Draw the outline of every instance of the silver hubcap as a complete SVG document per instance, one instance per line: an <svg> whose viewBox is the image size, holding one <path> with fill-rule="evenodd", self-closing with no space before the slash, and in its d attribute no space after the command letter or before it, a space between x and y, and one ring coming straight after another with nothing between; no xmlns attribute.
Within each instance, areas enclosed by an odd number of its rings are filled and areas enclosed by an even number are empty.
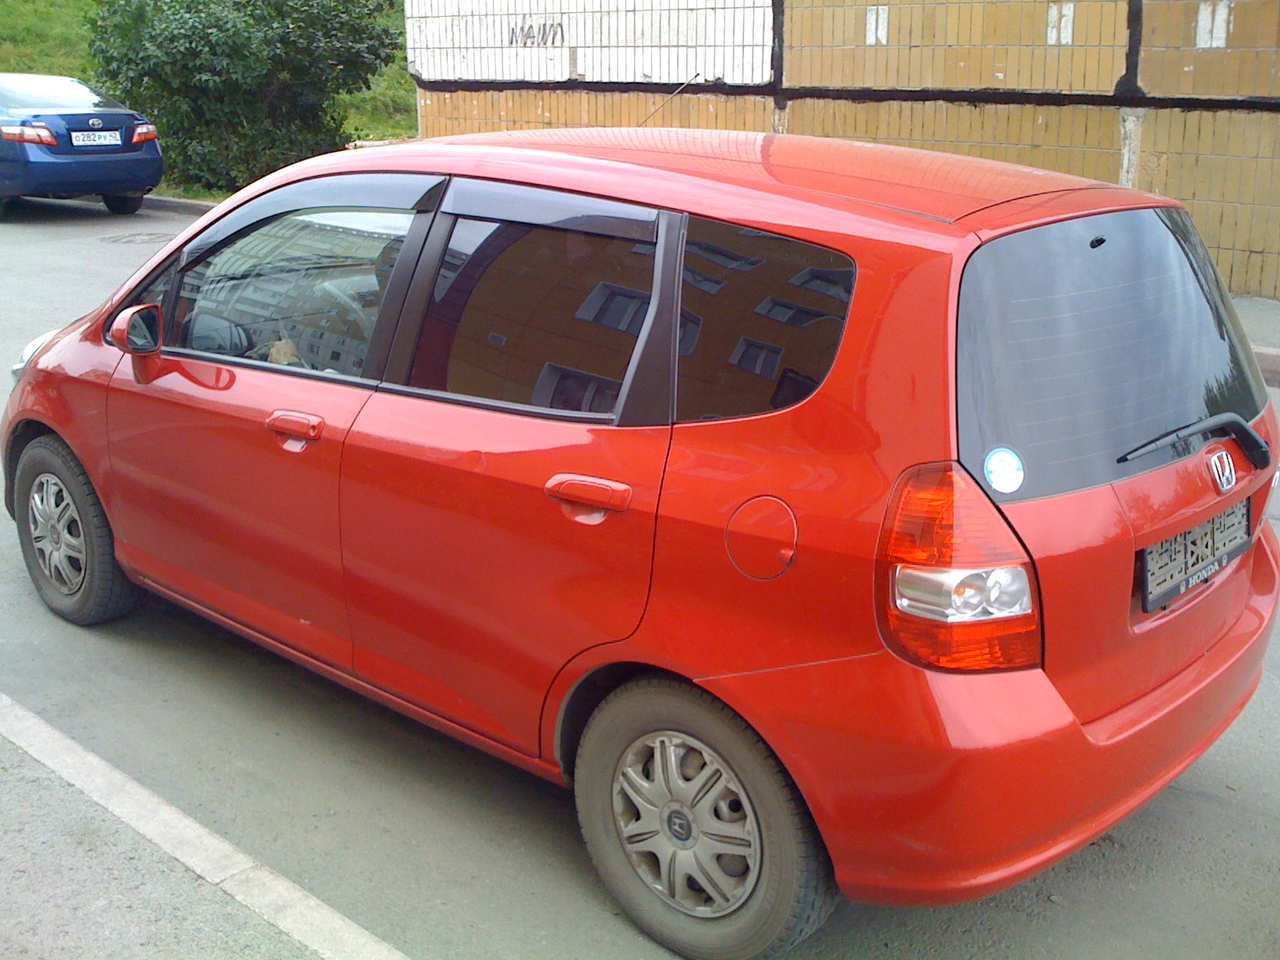
<svg viewBox="0 0 1280 960"><path fill-rule="evenodd" d="M622 846L638 875L661 899L683 912L698 917L721 917L740 907L755 886L760 871L761 841L756 817L745 791L729 766L715 752L692 736L663 730L637 739L624 753L616 771L613 802L615 823Z"/></svg>
<svg viewBox="0 0 1280 960"><path fill-rule="evenodd" d="M29 527L36 557L42 571L55 588L65 595L74 594L82 585L86 570L86 555L83 529L78 511L60 480L52 474L44 473L37 477L31 489L29 500Z"/></svg>

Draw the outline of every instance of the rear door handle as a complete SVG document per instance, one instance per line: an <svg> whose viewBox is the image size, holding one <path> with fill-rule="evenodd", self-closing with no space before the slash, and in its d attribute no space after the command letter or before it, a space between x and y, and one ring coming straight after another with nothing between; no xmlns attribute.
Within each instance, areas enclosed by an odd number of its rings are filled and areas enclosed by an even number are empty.
<svg viewBox="0 0 1280 960"><path fill-rule="evenodd" d="M551 477L544 486L545 493L556 499L611 511L625 511L632 499L632 488L625 483L587 475L561 473Z"/></svg>
<svg viewBox="0 0 1280 960"><path fill-rule="evenodd" d="M325 421L319 416L291 410L276 410L267 417L266 426L273 432L292 438L304 441L314 441L320 439Z"/></svg>

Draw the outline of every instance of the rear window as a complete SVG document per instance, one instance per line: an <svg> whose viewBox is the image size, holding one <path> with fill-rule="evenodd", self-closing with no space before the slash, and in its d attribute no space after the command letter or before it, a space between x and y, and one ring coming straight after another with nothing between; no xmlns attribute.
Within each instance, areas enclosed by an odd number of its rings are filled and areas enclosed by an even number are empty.
<svg viewBox="0 0 1280 960"><path fill-rule="evenodd" d="M1206 439L1196 438L1122 464L1116 458L1161 434L1218 413L1234 412L1251 422L1265 406L1266 391L1232 305L1187 212L1175 209L1147 209L1087 217L1032 229L993 241L976 251L965 268L960 292L957 349L958 430L962 464L1000 501L1025 500L1109 483L1168 463L1201 448Z"/></svg>
<svg viewBox="0 0 1280 960"><path fill-rule="evenodd" d="M43 109L58 110L90 110L104 108L121 108L121 105L85 84L72 78L53 76L10 74L0 76L0 107L21 110Z"/></svg>

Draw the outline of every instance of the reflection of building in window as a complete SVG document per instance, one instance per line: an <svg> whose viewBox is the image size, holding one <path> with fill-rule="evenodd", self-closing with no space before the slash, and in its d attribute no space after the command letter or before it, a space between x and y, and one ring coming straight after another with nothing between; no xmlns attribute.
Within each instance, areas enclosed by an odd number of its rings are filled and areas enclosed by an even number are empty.
<svg viewBox="0 0 1280 960"><path fill-rule="evenodd" d="M680 356L690 356L695 352L702 326L702 320L688 311L682 310L680 322L678 352Z"/></svg>
<svg viewBox="0 0 1280 960"><path fill-rule="evenodd" d="M443 257L439 268L435 291L438 300L449 287L467 261L469 254L452 247L447 249Z"/></svg>
<svg viewBox="0 0 1280 960"><path fill-rule="evenodd" d="M600 413L611 413L617 402L622 382L547 362L543 368L535 387L532 399L532 404L553 409Z"/></svg>
<svg viewBox="0 0 1280 960"><path fill-rule="evenodd" d="M712 277L697 270L691 266L685 265L683 272L683 281L708 294L716 294L723 288L725 281Z"/></svg>
<svg viewBox="0 0 1280 960"><path fill-rule="evenodd" d="M648 293L623 287L606 281L597 284L575 314L576 319L598 324L638 336L643 324L650 298Z"/></svg>
<svg viewBox="0 0 1280 960"><path fill-rule="evenodd" d="M310 366L323 369L328 368L357 376L362 370L367 353L368 344L366 340L352 338L337 332L319 327L303 325L293 321L285 321L282 326L288 336L298 342L299 353Z"/></svg>
<svg viewBox="0 0 1280 960"><path fill-rule="evenodd" d="M217 353L266 359L266 348L281 340L292 340L299 358L308 366L357 376L362 372L370 336L381 304L383 287L404 239L394 232L406 230L412 214L370 210L296 214L276 220L248 235L192 269L184 277L181 298L192 311L184 333L188 346Z"/></svg>
<svg viewBox="0 0 1280 960"><path fill-rule="evenodd" d="M777 346L742 337L730 358L729 363L747 372L771 379L776 378L783 350Z"/></svg>
<svg viewBox="0 0 1280 960"><path fill-rule="evenodd" d="M790 284L826 295L847 305L851 297L854 279L854 269L807 268L791 278Z"/></svg>
<svg viewBox="0 0 1280 960"><path fill-rule="evenodd" d="M684 422L766 413L803 398L831 367L845 326L848 298L842 285L853 283L853 265L847 256L811 244L750 228L691 216L688 221L689 260L724 281L714 297L690 284L682 284L682 306L702 318L696 350L680 356L677 371L677 419ZM730 250L760 263L754 270L734 271L709 264L693 251L700 247Z"/></svg>
<svg viewBox="0 0 1280 960"><path fill-rule="evenodd" d="M755 309L756 313L778 321L789 326L805 327L821 319L828 318L829 314L815 309L772 297L766 297Z"/></svg>
<svg viewBox="0 0 1280 960"><path fill-rule="evenodd" d="M749 271L760 265L764 260L737 253L721 246L703 241L695 241L691 240L686 243L686 253L694 253L723 267L737 271Z"/></svg>
<svg viewBox="0 0 1280 960"><path fill-rule="evenodd" d="M793 405L805 399L818 388L818 380L793 369L785 369L781 376L771 398L770 404L773 409L782 409Z"/></svg>
<svg viewBox="0 0 1280 960"><path fill-rule="evenodd" d="M711 276L700 271L686 263L683 268L682 275L684 282L708 294L716 294L724 287L725 281ZM631 252L651 257L655 255L655 245L646 243L636 243Z"/></svg>
<svg viewBox="0 0 1280 960"><path fill-rule="evenodd" d="M451 233L449 243L438 270L433 299L439 301L443 299L459 273L477 250L504 226L496 222L464 218L460 218L456 223ZM519 230L509 231L511 242L523 235ZM499 254L504 247L498 247L493 255Z"/></svg>
<svg viewBox="0 0 1280 960"><path fill-rule="evenodd" d="M638 337L648 310L650 298L648 293L605 282L597 284L575 314L576 319L616 329ZM702 323L700 318L686 310L681 313L679 340L679 355L690 356L696 348Z"/></svg>
<svg viewBox="0 0 1280 960"><path fill-rule="evenodd" d="M634 255L632 240L511 222L487 222L458 218L451 239L452 262L440 276L416 346L408 380L410 386L512 403L572 410L610 411L647 317L654 259Z"/></svg>

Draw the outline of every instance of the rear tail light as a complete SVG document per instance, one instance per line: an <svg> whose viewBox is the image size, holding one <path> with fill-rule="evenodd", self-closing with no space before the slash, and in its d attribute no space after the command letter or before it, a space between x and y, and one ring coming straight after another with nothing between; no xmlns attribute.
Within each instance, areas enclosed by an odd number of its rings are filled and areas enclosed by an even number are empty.
<svg viewBox="0 0 1280 960"><path fill-rule="evenodd" d="M135 126L133 135L132 142L136 144L157 140L158 136L155 125L150 123L140 123Z"/></svg>
<svg viewBox="0 0 1280 960"><path fill-rule="evenodd" d="M0 139L11 142L28 143L50 146L57 146L58 142L55 134L48 127L33 125L2 125L0 129Z"/></svg>
<svg viewBox="0 0 1280 960"><path fill-rule="evenodd" d="M959 671L1004 670L1037 667L1041 662L1041 630L1037 607L1038 587L1030 558L1002 516L975 481L956 463L933 463L912 468L900 480L893 493L881 535L877 561L877 616L886 645L911 661L929 667Z"/></svg>

